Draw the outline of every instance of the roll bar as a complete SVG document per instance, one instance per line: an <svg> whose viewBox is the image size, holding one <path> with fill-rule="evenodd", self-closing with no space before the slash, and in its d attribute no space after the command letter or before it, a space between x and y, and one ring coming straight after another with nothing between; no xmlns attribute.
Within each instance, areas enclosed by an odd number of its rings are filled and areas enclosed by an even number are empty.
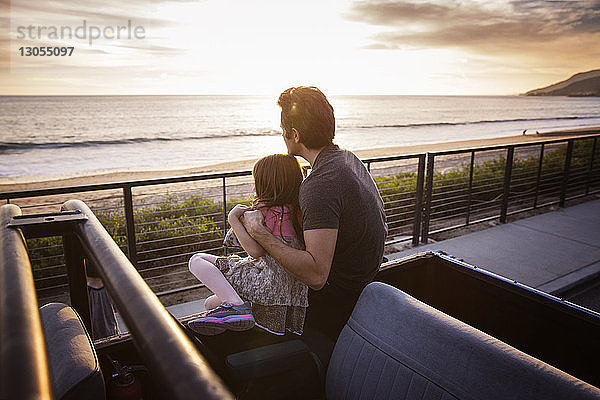
<svg viewBox="0 0 600 400"><path fill-rule="evenodd" d="M20 207L8 204L0 207L0 399L49 399L53 397L45 344L34 286L32 270L23 235L21 231L8 226L13 217L21 215Z"/></svg>
<svg viewBox="0 0 600 400"><path fill-rule="evenodd" d="M158 380L170 398L177 399L201 398L206 399L225 399L233 397L217 375L212 370L204 358L144 281L131 263L86 204L78 200L69 200L62 205L62 211L80 211L87 216L87 220L73 225L73 231L82 247L85 258L94 263L109 293L131 333L140 355L153 376Z"/></svg>

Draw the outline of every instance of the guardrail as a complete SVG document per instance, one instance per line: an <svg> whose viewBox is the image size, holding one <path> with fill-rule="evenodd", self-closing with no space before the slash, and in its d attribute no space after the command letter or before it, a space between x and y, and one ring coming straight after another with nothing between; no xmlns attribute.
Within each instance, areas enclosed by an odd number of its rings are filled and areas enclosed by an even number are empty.
<svg viewBox="0 0 600 400"><path fill-rule="evenodd" d="M78 311L88 331L91 332L90 312L85 271L86 261L94 264L119 312L129 329L140 356L154 378L169 398L186 399L193 393L196 397L210 399L234 398L186 334L164 307L86 204L78 200L70 200L62 206L63 213L55 215L30 216L29 220L12 218L10 228L5 227L7 220L3 218L2 230L11 230L19 236L22 232L37 237L60 234L65 236L65 256L71 289L71 304ZM18 309L22 313L2 325L2 331L13 329L37 314L38 305L35 299ZM20 355L12 352L9 358L2 358L3 366L24 363L41 358L37 355L27 351ZM9 262L19 261L28 255L24 251L16 258L12 253L2 257ZM31 297L12 290L8 291L19 299ZM2 283L8 285L18 284L18 280L12 279ZM11 343L3 335L2 348ZM2 303L2 315L11 304ZM26 332L25 338L31 338L32 334ZM31 268L23 270L30 274ZM28 373L19 379L28 378ZM11 300L15 305L19 300ZM31 383L23 382L24 387ZM24 398L10 396L6 398Z"/></svg>
<svg viewBox="0 0 600 400"><path fill-rule="evenodd" d="M18 231L7 226L13 217L22 214L17 206L5 205L0 208L0 366L0 399L49 399L53 398L45 343L38 309L32 272L23 235Z"/></svg>
<svg viewBox="0 0 600 400"><path fill-rule="evenodd" d="M553 204L564 206L566 200L598 192L600 188L600 147L597 142L600 134L570 139L558 139L507 146L498 146L363 159L378 185L385 204L389 233L386 244L391 245L401 242L426 243L430 235L480 222L496 219L505 223L508 215ZM187 261L192 254L198 251L227 254L228 249L222 247L222 239L227 229L227 212L235 203L248 200L251 195L251 171L236 171L90 185L0 193L7 202L26 199L31 205L22 206L38 212L40 205L35 199L52 199L41 208L54 210L71 195L81 197L98 196L98 207L92 208L113 237L127 253L130 260L159 297L204 287L187 271ZM61 243L56 242L30 249L33 264L41 264L34 270L40 297L50 297L67 291Z"/></svg>
<svg viewBox="0 0 600 400"><path fill-rule="evenodd" d="M559 139L540 142L433 152L428 152L421 242L427 243L429 235L467 226L471 224L498 219L500 223L505 223L509 215L557 204L564 208L565 201L600 192L600 150L598 146L598 136L573 139ZM463 164L460 174L443 172L444 157L449 158L467 155L469 162ZM481 160L476 162L478 155Z"/></svg>
<svg viewBox="0 0 600 400"><path fill-rule="evenodd" d="M191 175L172 178L162 178L46 189L6 192L0 195L9 202L17 199L32 205L21 205L24 210L36 212L56 211L60 204L72 196L82 198L95 194L99 206L92 209L111 233L147 282L159 296L163 296L204 287L187 271L187 261L192 254L198 251L226 254L227 250L222 245L222 240L228 227L226 220L228 210L241 200L250 198L251 187L251 171L237 171L224 173ZM425 154L370 158L363 160L376 178L386 202L390 234L388 242L409 241L418 245L425 160ZM33 263L38 265L34 270L39 295L43 298L60 299L62 294L68 292L61 243L57 239L56 243L45 242L44 246L30 246L30 253ZM397 172L408 178L401 182L393 179ZM159 188L170 191L166 194L161 192Z"/></svg>

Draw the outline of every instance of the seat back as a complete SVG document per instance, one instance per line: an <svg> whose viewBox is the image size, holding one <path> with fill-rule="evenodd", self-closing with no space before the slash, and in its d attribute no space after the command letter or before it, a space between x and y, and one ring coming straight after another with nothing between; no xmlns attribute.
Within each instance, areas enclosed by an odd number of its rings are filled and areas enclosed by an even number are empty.
<svg viewBox="0 0 600 400"><path fill-rule="evenodd" d="M79 399L100 400L105 399L105 387L103 377L93 344L79 316L71 307L61 303L51 303L40 307L40 316L48 353L48 358L54 389L55 398L63 400Z"/></svg>
<svg viewBox="0 0 600 400"><path fill-rule="evenodd" d="M374 281L365 288L356 305L335 346L326 377L327 399L363 398L368 399L420 399L424 398L453 399L600 399L600 390L514 348L419 301L394 287Z"/></svg>

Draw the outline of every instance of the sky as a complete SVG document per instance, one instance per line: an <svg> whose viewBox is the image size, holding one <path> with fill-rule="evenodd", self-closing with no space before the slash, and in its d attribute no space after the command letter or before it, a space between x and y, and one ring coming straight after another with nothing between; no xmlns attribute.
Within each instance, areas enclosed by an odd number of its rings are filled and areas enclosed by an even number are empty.
<svg viewBox="0 0 600 400"><path fill-rule="evenodd" d="M373 1L196 0L117 0L0 0L0 95L185 94L258 94L275 96L288 86L317 85L327 94L469 95L511 95L552 84L579 72L600 68L600 0L568 1L515 0L511 1ZM71 56L26 56L27 47L47 48L73 47Z"/></svg>

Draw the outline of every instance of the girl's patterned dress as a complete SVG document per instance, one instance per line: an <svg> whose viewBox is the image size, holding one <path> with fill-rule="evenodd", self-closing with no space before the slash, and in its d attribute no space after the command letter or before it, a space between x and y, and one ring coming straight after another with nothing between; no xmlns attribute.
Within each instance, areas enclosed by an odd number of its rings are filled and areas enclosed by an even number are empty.
<svg viewBox="0 0 600 400"><path fill-rule="evenodd" d="M281 335L285 333L286 329L297 334L302 334L305 316L308 305L308 287L287 273L266 251L263 256L257 259L250 257L242 258L236 255L224 257L218 257L215 264L242 299L252 301L252 311L256 324L273 333ZM294 248L301 249L302 245L295 233L288 206L275 206L269 208L263 207L259 208L263 214L267 228L284 243Z"/></svg>

